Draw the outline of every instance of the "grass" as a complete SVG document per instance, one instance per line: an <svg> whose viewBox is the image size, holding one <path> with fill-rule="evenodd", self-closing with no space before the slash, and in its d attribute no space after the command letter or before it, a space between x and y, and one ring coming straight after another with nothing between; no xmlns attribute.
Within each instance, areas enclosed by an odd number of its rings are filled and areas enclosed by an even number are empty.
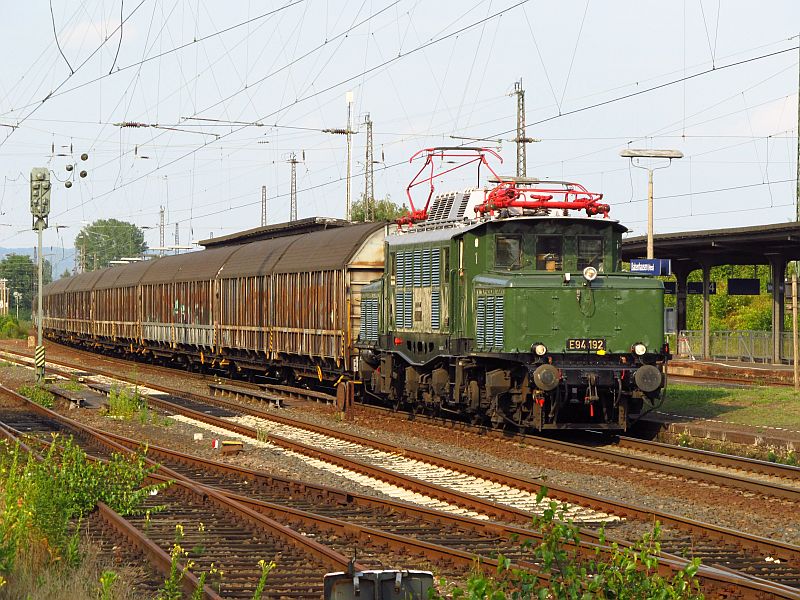
<svg viewBox="0 0 800 600"><path fill-rule="evenodd" d="M47 390L37 385L27 385L19 388L19 393L34 402L46 408L53 408L55 399L55 396Z"/></svg>
<svg viewBox="0 0 800 600"><path fill-rule="evenodd" d="M83 561L80 540L81 522L95 507L98 501L102 501L121 514L137 514L151 491L161 489L164 485L143 486L145 479L154 469L148 466L143 455L127 456L115 455L107 462L91 461L71 439L54 436L53 442L38 458L22 451L18 445L0 441L0 588L5 588L0 595L7 598L6 592L16 582L49 578L56 582L71 578L70 571L79 568ZM48 597L64 597L58 593Z"/></svg>
<svg viewBox="0 0 800 600"><path fill-rule="evenodd" d="M108 398L108 415L128 420L139 414L141 421L142 413L147 414L148 408L145 400L138 390L133 390L123 387L115 387L110 390Z"/></svg>
<svg viewBox="0 0 800 600"><path fill-rule="evenodd" d="M784 387L763 387L729 388L670 384L667 389L665 401L661 410L670 413L710 419L715 419L731 423L754 426L782 427L792 429L800 429L800 412L796 409L800 401L800 394L795 393L793 389Z"/></svg>
<svg viewBox="0 0 800 600"><path fill-rule="evenodd" d="M136 600L141 598L141 593L131 585L136 578L131 567L123 567L120 571L118 566L113 564L113 557L101 554L96 546L84 542L79 549L83 558L80 565L71 569L65 569L51 563L49 557L41 546L30 546L23 550L17 562L15 570L9 577L7 583L0 588L0 597L10 600L49 600L55 598L63 600L84 600L88 598L95 598L119 600ZM105 574L106 585L101 584L101 578ZM113 573L113 577L107 574Z"/></svg>
<svg viewBox="0 0 800 600"><path fill-rule="evenodd" d="M73 379L58 382L58 386L64 390L76 392L84 390L86 386Z"/></svg>

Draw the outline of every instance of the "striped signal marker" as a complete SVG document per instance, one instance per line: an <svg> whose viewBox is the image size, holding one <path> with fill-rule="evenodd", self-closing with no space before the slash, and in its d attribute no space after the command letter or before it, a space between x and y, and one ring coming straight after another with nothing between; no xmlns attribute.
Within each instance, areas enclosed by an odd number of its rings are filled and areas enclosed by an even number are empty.
<svg viewBox="0 0 800 600"><path fill-rule="evenodd" d="M35 366L38 368L43 368L45 365L45 347L42 345L36 347L35 352Z"/></svg>

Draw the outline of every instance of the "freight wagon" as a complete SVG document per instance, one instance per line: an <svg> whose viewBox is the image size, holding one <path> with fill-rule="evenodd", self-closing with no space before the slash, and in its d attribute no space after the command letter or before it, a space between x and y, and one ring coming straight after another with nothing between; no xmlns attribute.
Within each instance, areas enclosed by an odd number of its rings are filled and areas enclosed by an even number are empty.
<svg viewBox="0 0 800 600"><path fill-rule="evenodd" d="M140 355L148 359L177 362L189 369L218 368L245 375L266 373L288 379L305 376L331 380L354 368L353 335L359 330L361 287L382 275L385 223L350 224L337 219L311 218L284 224L263 227L203 242L206 250L102 269L55 281L43 290L44 327L49 339L94 349Z"/></svg>

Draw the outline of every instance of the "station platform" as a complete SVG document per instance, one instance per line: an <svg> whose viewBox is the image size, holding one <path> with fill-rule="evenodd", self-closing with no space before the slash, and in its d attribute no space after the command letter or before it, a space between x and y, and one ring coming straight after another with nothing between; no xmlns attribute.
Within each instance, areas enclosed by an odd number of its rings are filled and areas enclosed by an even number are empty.
<svg viewBox="0 0 800 600"><path fill-rule="evenodd" d="M707 360L674 359L668 363L667 375L714 379L718 379L725 383L734 383L738 380L745 385L759 384L766 385L793 385L793 365L731 361Z"/></svg>
<svg viewBox="0 0 800 600"><path fill-rule="evenodd" d="M689 416L671 413L667 405L663 411L654 411L645 417L648 426L666 431L676 435L687 434L697 438L705 438L752 446L773 447L800 450L800 428L792 429L765 425L761 426L744 425L721 420ZM676 359L668 364L668 375L677 380L680 376L719 381L721 385L770 385L793 386L793 365L754 363L750 362ZM800 397L797 406L800 408Z"/></svg>

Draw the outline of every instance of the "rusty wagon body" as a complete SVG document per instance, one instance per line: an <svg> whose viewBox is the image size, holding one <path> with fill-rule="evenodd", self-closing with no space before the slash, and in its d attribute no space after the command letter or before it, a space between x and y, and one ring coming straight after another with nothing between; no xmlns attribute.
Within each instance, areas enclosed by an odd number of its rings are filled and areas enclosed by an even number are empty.
<svg viewBox="0 0 800 600"><path fill-rule="evenodd" d="M205 250L102 269L58 280L43 289L44 328L49 338L75 345L176 361L191 369L205 365L255 373L274 371L330 379L355 368L352 341L360 326L361 287L382 275L385 223L350 224L334 219L312 218L285 224L257 228L233 235L204 241Z"/></svg>

